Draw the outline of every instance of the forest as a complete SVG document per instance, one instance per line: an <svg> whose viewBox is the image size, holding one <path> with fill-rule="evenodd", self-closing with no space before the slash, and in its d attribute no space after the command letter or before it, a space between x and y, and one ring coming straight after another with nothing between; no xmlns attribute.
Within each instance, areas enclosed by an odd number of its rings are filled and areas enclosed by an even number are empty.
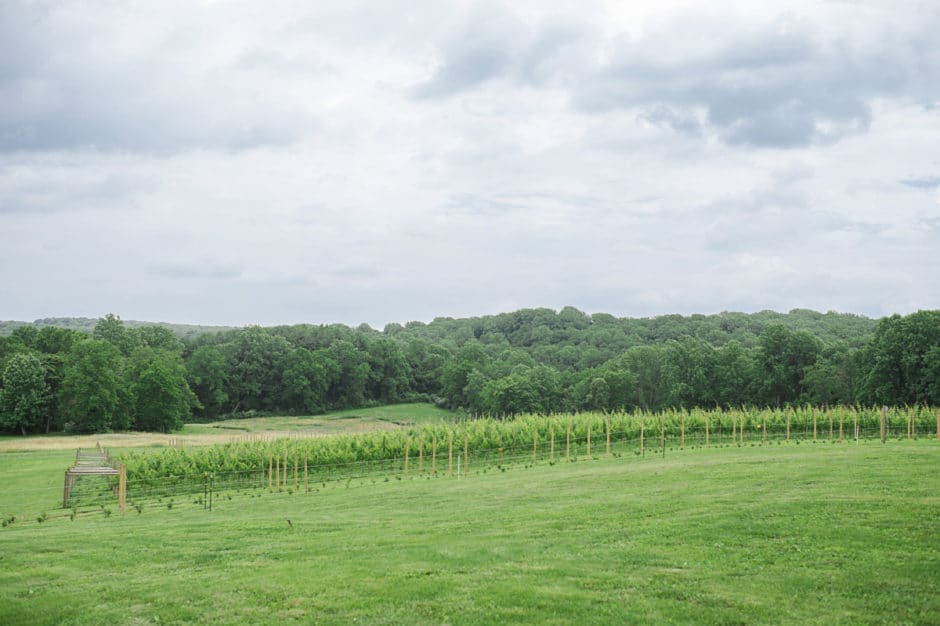
<svg viewBox="0 0 940 626"><path fill-rule="evenodd" d="M874 320L859 315L803 311L622 318L565 307L561 310L530 309L490 316L387 325L381 331L364 324L354 328L339 324L213 329L201 326L198 333L157 325L127 324L111 313L99 319L89 331L69 327L68 318L10 325L9 334L0 337L0 430L8 433L101 432L117 430L174 431L186 422L274 414L314 414L330 410L422 400L465 411L470 416L506 417L522 413L748 407L820 406L841 404L940 405L940 311L924 311Z"/></svg>

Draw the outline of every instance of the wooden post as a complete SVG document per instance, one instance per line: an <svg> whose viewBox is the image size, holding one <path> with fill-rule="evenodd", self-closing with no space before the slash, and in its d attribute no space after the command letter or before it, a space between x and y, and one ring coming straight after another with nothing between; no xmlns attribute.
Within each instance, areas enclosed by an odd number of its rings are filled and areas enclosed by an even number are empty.
<svg viewBox="0 0 940 626"><path fill-rule="evenodd" d="M709 449L709 417L707 411L705 414L705 447Z"/></svg>
<svg viewBox="0 0 940 626"><path fill-rule="evenodd" d="M535 465L537 458L537 430L533 430L533 453L532 464Z"/></svg>
<svg viewBox="0 0 940 626"><path fill-rule="evenodd" d="M419 440L419 475L423 473L423 438Z"/></svg>
<svg viewBox="0 0 940 626"><path fill-rule="evenodd" d="M737 443L737 435L736 431L737 427L737 418L734 412L731 412L732 426L732 444Z"/></svg>
<svg viewBox="0 0 940 626"><path fill-rule="evenodd" d="M665 449L665 424L664 415L661 415L661 449L664 457Z"/></svg>
<svg viewBox="0 0 940 626"><path fill-rule="evenodd" d="M305 493L309 493L308 472L308 450L305 449L304 460L304 481Z"/></svg>
<svg viewBox="0 0 940 626"><path fill-rule="evenodd" d="M297 492L299 488L298 477L298 451L296 447L294 449L294 491Z"/></svg>
<svg viewBox="0 0 940 626"><path fill-rule="evenodd" d="M829 423L830 427L829 432L829 437L830 443L833 438L834 429L833 426L833 415L830 409L829 416Z"/></svg>
<svg viewBox="0 0 940 626"><path fill-rule="evenodd" d="M840 443L844 441L844 432L843 428L844 412L843 408L840 405L839 412L839 438L838 440Z"/></svg>
<svg viewBox="0 0 940 626"><path fill-rule="evenodd" d="M645 456L645 423L641 422L640 445L641 456Z"/></svg>
<svg viewBox="0 0 940 626"><path fill-rule="evenodd" d="M938 409L937 414L936 439L940 440L940 409Z"/></svg>
<svg viewBox="0 0 940 626"><path fill-rule="evenodd" d="M880 428L880 432L881 440L883 444L886 442L887 433L887 429L888 407L883 405L881 413Z"/></svg>
<svg viewBox="0 0 940 626"><path fill-rule="evenodd" d="M611 417L607 416L606 425L606 457L610 459L611 453L611 429L610 418Z"/></svg>
<svg viewBox="0 0 940 626"><path fill-rule="evenodd" d="M432 467L431 472L432 476L436 476L436 459L437 439L436 432L432 438Z"/></svg>
<svg viewBox="0 0 940 626"><path fill-rule="evenodd" d="M570 462L570 433L571 425L570 420L567 426L566 437L566 454L565 458L566 462ZM938 423L940 423L940 414L938 414ZM940 438L940 434L938 434L938 438Z"/></svg>
<svg viewBox="0 0 940 626"><path fill-rule="evenodd" d="M817 413L814 407L811 411L813 418L813 438L814 444L817 440Z"/></svg>
<svg viewBox="0 0 940 626"><path fill-rule="evenodd" d="M858 421L858 417L857 410L853 407L853 431L854 429L856 444L858 441L859 436Z"/></svg>
<svg viewBox="0 0 940 626"><path fill-rule="evenodd" d="M275 476L275 481L279 492L281 488L280 477L280 471L281 459L279 453L277 456L277 462L275 470L276 471Z"/></svg>
<svg viewBox="0 0 940 626"><path fill-rule="evenodd" d="M469 434L465 433L464 440L464 461L463 474L465 478L468 474L469 459L468 454L468 435Z"/></svg>
<svg viewBox="0 0 940 626"><path fill-rule="evenodd" d="M786 440L789 444L790 438L790 411L789 407L785 410L786 416Z"/></svg>
<svg viewBox="0 0 940 626"><path fill-rule="evenodd" d="M283 487L286 492L288 485L288 476L289 478L288 469L288 453L285 451L283 460L284 464L283 481Z"/></svg>
<svg viewBox="0 0 940 626"><path fill-rule="evenodd" d="M909 441L912 437L912 419L910 409L906 410L907 416L907 437Z"/></svg>
<svg viewBox="0 0 940 626"><path fill-rule="evenodd" d="M268 482L269 491L273 486L273 455L269 454Z"/></svg>
<svg viewBox="0 0 940 626"><path fill-rule="evenodd" d="M685 420L685 410L683 410L681 418L681 430L680 449L684 449L684 442Z"/></svg>
<svg viewBox="0 0 940 626"><path fill-rule="evenodd" d="M767 421L766 411L762 411L762 420L763 438L763 442L766 446L767 440L767 436L766 419Z"/></svg>
<svg viewBox="0 0 940 626"><path fill-rule="evenodd" d="M120 473L119 478L119 507L123 515L126 510L126 466L122 463L119 468Z"/></svg>
<svg viewBox="0 0 940 626"><path fill-rule="evenodd" d="M403 476L407 477L408 472L409 458L410 438L406 438L405 451L404 463L403 470Z"/></svg>
<svg viewBox="0 0 940 626"><path fill-rule="evenodd" d="M555 441L554 432L554 428L553 424L550 428L550 461L554 462L554 445Z"/></svg>
<svg viewBox="0 0 940 626"><path fill-rule="evenodd" d="M589 420L587 427L587 447L586 456L589 461L591 458L591 423Z"/></svg>
<svg viewBox="0 0 940 626"><path fill-rule="evenodd" d="M449 448L448 471L448 476L453 478L453 432L449 432Z"/></svg>

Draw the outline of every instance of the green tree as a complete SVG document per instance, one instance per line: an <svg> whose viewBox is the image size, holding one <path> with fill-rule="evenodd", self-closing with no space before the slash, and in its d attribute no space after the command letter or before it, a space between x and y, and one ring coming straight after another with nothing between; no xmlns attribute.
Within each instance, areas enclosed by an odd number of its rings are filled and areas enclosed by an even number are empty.
<svg viewBox="0 0 940 626"><path fill-rule="evenodd" d="M771 405L778 406L799 401L804 392L803 378L805 370L814 365L821 350L820 342L806 331L792 331L780 324L771 324L764 329L759 338L758 362L760 370L763 400Z"/></svg>
<svg viewBox="0 0 940 626"><path fill-rule="evenodd" d="M100 318L96 324L92 335L97 339L105 340L117 347L121 354L125 356L129 356L133 350L141 345L141 340L138 334L128 331L120 317L109 312L104 318Z"/></svg>
<svg viewBox="0 0 940 626"><path fill-rule="evenodd" d="M229 400L229 396L226 390L228 382L227 362L224 353L220 347L213 345L204 345L195 349L186 363L187 375L187 380L190 387L197 396L198 402L194 407L196 413L207 419L217 419L225 409Z"/></svg>
<svg viewBox="0 0 940 626"><path fill-rule="evenodd" d="M28 430L33 430L41 426L49 409L51 397L50 390L45 377L46 369L41 359L33 353L18 353L10 359L3 371L0 392L0 427L8 431L19 430L24 436Z"/></svg>
<svg viewBox="0 0 940 626"><path fill-rule="evenodd" d="M123 364L119 350L111 342L95 339L88 339L74 344L66 360L60 396L60 412L74 430L81 432L103 432L122 427L126 422L127 415L123 413L126 397L122 388L124 382L122 378Z"/></svg>
<svg viewBox="0 0 940 626"><path fill-rule="evenodd" d="M295 348L288 355L284 372L283 387L284 391L283 406L289 410L303 412L309 414L321 412L326 408L328 400L327 395L330 387L340 374L340 367L331 357L328 350L311 351L304 348Z"/></svg>
<svg viewBox="0 0 940 626"><path fill-rule="evenodd" d="M137 430L164 432L172 432L181 428L185 419L191 415L191 408L197 400L186 382L186 370L180 355L169 351L149 348L141 348L134 352L131 374L136 411L134 425Z"/></svg>
<svg viewBox="0 0 940 626"><path fill-rule="evenodd" d="M932 375L935 368L933 348L940 348L940 311L920 311L907 316L895 315L881 320L871 342L861 353L858 361L860 371L859 396L862 401L889 404L906 404L927 403L938 398L932 391L936 386L936 379Z"/></svg>

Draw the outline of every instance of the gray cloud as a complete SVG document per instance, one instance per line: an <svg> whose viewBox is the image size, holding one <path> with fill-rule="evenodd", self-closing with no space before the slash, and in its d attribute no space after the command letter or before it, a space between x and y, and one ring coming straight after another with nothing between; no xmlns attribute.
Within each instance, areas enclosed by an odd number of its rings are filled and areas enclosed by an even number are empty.
<svg viewBox="0 0 940 626"><path fill-rule="evenodd" d="M0 2L0 318L24 319L114 311L126 318L219 323L384 322L489 313L530 306L565 306L630 315L805 307L873 314L940 307L937 173L940 138L937 15L912 4L782 1L744 7L719 0L707 12L663 0L654 11L638 3L560 0L549 10L535 0L503 5L277 1L273 4L167 2L147 5Z"/></svg>
<svg viewBox="0 0 940 626"><path fill-rule="evenodd" d="M189 50L178 50L180 32L190 29L198 33L214 26L211 11L195 8L182 16L155 11L107 16L92 20L81 8L71 4L51 5L7 3L0 15L0 64L0 151L42 151L78 148L166 152L203 147L237 150L267 145L289 143L317 129L316 120L298 104L271 97L246 83L245 59L234 56L215 64L205 58L212 50L187 42ZM127 40L139 36L139 48Z"/></svg>
<svg viewBox="0 0 940 626"><path fill-rule="evenodd" d="M911 178L902 180L900 184L917 189L934 189L940 187L940 177L927 177L923 178Z"/></svg>

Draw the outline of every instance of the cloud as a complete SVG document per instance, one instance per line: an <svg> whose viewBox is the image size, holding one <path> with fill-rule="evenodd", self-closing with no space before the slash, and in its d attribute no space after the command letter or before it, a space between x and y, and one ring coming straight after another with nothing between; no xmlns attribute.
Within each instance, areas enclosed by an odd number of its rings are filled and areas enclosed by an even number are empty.
<svg viewBox="0 0 940 626"><path fill-rule="evenodd" d="M431 99L446 98L472 89L498 78L506 78L526 84L541 85L555 79L560 65L569 62L575 45L584 39L590 29L579 20L546 18L534 24L527 24L508 11L494 6L483 5L473 9L459 29L448 37L438 53L438 65L430 77L414 86L412 93L417 99Z"/></svg>
<svg viewBox="0 0 940 626"><path fill-rule="evenodd" d="M917 189L934 189L940 187L940 177L927 177L923 178L911 178L900 181L903 185Z"/></svg>
<svg viewBox="0 0 940 626"><path fill-rule="evenodd" d="M940 44L932 35L940 26L940 17L933 13L918 21L892 20L890 12L847 8L829 15L833 25L786 13L770 18L742 20L726 14L717 19L704 14L663 20L633 37L606 37L584 24L561 26L557 20L526 25L505 9L472 12L461 29L442 44L438 69L412 91L417 98L443 98L477 89L494 80L565 90L577 111L594 116L620 109L636 110L641 120L697 137L706 127L728 145L786 149L828 144L868 131L872 123L871 103L878 98L914 98L926 107L940 97Z"/></svg>
<svg viewBox="0 0 940 626"><path fill-rule="evenodd" d="M0 64L0 151L43 151L80 148L166 152L187 149L212 148L231 150L290 143L317 130L317 119L298 101L280 99L264 92L266 87L275 89L281 75L263 85L249 79L252 69L245 61L237 33L215 22L212 7L194 7L182 14L169 10L116 11L105 16L72 4L51 5L6 3L0 16ZM220 40L208 41L198 33L218 28ZM197 37L181 43L187 32Z"/></svg>

